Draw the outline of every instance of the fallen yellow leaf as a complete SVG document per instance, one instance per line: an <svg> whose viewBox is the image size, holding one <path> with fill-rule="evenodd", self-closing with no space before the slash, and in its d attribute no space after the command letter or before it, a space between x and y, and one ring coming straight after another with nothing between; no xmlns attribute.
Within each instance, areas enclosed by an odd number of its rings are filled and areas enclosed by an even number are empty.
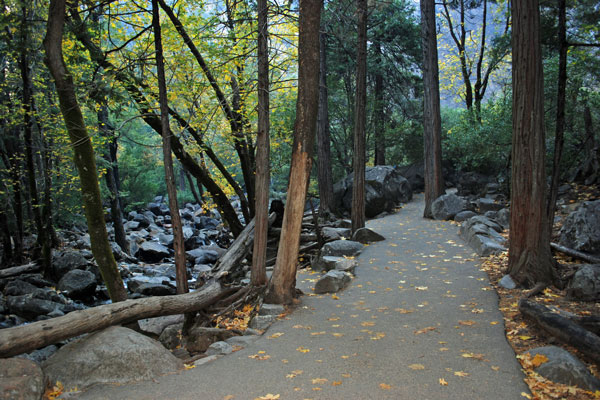
<svg viewBox="0 0 600 400"><path fill-rule="evenodd" d="M439 378L439 384L443 386L447 386L448 385L447 380L446 382L444 378Z"/></svg>
<svg viewBox="0 0 600 400"><path fill-rule="evenodd" d="M285 334L281 332L277 332L268 337L270 339L278 338L284 335Z"/></svg>
<svg viewBox="0 0 600 400"><path fill-rule="evenodd" d="M425 368L425 366L421 364L412 364L408 366L410 369L417 370L424 370Z"/></svg>
<svg viewBox="0 0 600 400"><path fill-rule="evenodd" d="M385 390L389 390L391 389L391 385L383 383L380 383L379 386L380 388Z"/></svg>
<svg viewBox="0 0 600 400"><path fill-rule="evenodd" d="M475 324L475 321L469 320L464 321L460 320L459 319L459 324L462 325L467 326L471 326Z"/></svg>
<svg viewBox="0 0 600 400"><path fill-rule="evenodd" d="M305 353L310 352L310 349L305 348L302 346L301 346L296 349L296 350L300 352Z"/></svg>
<svg viewBox="0 0 600 400"><path fill-rule="evenodd" d="M414 332L415 335L423 334L424 333L435 330L436 328L432 326L428 327L415 331Z"/></svg>
<svg viewBox="0 0 600 400"><path fill-rule="evenodd" d="M332 386L338 386L342 384L342 381L333 381L332 384Z"/></svg>
<svg viewBox="0 0 600 400"><path fill-rule="evenodd" d="M536 354L534 358L532 360L532 365L536 368L548 361L548 358L545 356L541 354Z"/></svg>
<svg viewBox="0 0 600 400"><path fill-rule="evenodd" d="M184 368L187 370L192 369L196 367L194 364L184 364Z"/></svg>
<svg viewBox="0 0 600 400"><path fill-rule="evenodd" d="M333 294L332 294L331 298L335 300L339 300L339 297L337 295Z"/></svg>
<svg viewBox="0 0 600 400"><path fill-rule="evenodd" d="M462 371L455 371L454 374L455 376L464 377L468 376L470 374Z"/></svg>
<svg viewBox="0 0 600 400"><path fill-rule="evenodd" d="M257 400L276 400L280 398L280 396L281 395L277 394L276 395L268 393L267 395L256 398L254 399Z"/></svg>
<svg viewBox="0 0 600 400"><path fill-rule="evenodd" d="M327 379L323 378L314 378L316 379L312 379L312 384L321 384L327 382Z"/></svg>

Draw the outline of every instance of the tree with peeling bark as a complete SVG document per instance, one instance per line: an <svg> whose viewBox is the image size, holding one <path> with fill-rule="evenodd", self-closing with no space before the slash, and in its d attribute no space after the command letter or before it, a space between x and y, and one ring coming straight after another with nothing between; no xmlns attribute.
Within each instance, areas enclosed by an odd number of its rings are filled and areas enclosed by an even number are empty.
<svg viewBox="0 0 600 400"><path fill-rule="evenodd" d="M357 12L358 16L357 27L358 31L357 44L356 73L355 123L354 128L353 182L352 193L351 219L352 221L352 233L364 227L366 218L365 213L365 182L366 134L366 86L367 64L367 0L357 0Z"/></svg>
<svg viewBox="0 0 600 400"><path fill-rule="evenodd" d="M61 110L74 151L74 159L79 175L84 208L90 237L92 251L108 290L111 300L115 302L127 299L127 295L108 240L101 199L94 153L75 91L75 87L72 76L67 69L63 56L62 47L65 16L65 0L50 0L47 28L44 44L46 55L45 61L54 79Z"/></svg>
<svg viewBox="0 0 600 400"><path fill-rule="evenodd" d="M186 264L182 225L177 199L177 192L173 168L173 163L169 135L170 135L169 116L167 93L160 24L158 2L157 0L152 0L152 22L154 33L155 54L158 80L162 143L164 168L167 191L169 200L169 205L173 235L173 244L175 255L176 277L176 288L178 294L188 293Z"/></svg>
<svg viewBox="0 0 600 400"><path fill-rule="evenodd" d="M319 87L319 34L321 7L321 0L300 0L299 11L298 85L298 95L296 107L296 118L294 128L294 139L287 195L287 200L283 220L276 263L273 274L268 286L268 291L264 301L272 303L287 304L291 303L296 294L295 287L297 262L301 228L306 196L312 164L312 157L318 109Z"/></svg>
<svg viewBox="0 0 600 400"><path fill-rule="evenodd" d="M441 159L441 124L438 65L435 13L435 2L431 0L421 0L421 29L422 37L424 101L424 110L423 114L424 122L424 165L425 201L424 218L433 218L431 207L434 200L445 193Z"/></svg>
<svg viewBox="0 0 600 400"><path fill-rule="evenodd" d="M512 77L513 95L513 123L511 185L511 206L509 244L509 273L517 283L527 285L541 284L545 285L553 283L557 278L550 246L550 227L546 215L546 188L543 71L539 32L539 9L538 0L524 0L513 3L512 8L513 31L512 35L513 63Z"/></svg>
<svg viewBox="0 0 600 400"><path fill-rule="evenodd" d="M255 204L255 228L251 276L251 282L253 286L261 286L267 284L266 269L266 257L268 233L269 183L270 179L269 156L270 147L269 138L269 76L268 31L268 0L258 0L258 108L258 128L256 148Z"/></svg>

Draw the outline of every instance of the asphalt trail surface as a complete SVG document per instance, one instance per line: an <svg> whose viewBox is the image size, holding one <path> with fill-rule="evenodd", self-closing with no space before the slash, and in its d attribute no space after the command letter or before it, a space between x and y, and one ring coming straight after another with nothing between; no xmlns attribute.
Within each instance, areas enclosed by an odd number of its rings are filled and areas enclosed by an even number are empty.
<svg viewBox="0 0 600 400"><path fill-rule="evenodd" d="M356 275L349 287L335 295L314 295L312 289L319 275L306 270L298 273L298 285L306 294L293 312L275 323L257 340L245 348L206 364L152 381L118 386L97 386L77 396L83 399L249 399L261 398L300 399L524 399L522 392L529 393L519 364L505 337L503 317L498 308L498 299L484 272L479 270L482 261L458 238L458 226L448 222L422 219L423 195L417 195L414 200L392 215L369 221L367 226L385 236L388 240L366 246L360 257Z"/></svg>

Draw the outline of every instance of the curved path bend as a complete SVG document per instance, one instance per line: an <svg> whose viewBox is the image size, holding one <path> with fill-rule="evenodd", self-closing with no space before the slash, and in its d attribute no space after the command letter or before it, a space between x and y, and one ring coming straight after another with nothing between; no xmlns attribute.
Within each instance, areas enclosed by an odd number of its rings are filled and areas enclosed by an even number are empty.
<svg viewBox="0 0 600 400"><path fill-rule="evenodd" d="M449 222L422 219L423 195L417 195L413 201L394 214L368 222L367 226L385 236L388 240L367 246L359 257L355 278L347 289L335 295L310 295L318 275L303 270L298 276L298 285L308 295L302 296L300 306L289 316L273 324L264 335L247 347L217 360L177 374L162 377L156 381L118 386L98 386L80 394L81 399L252 399L277 395L283 399L523 399L522 392L529 393L513 351L505 339L503 317L498 308L498 299L484 272L479 270L481 261L458 237L458 227Z"/></svg>

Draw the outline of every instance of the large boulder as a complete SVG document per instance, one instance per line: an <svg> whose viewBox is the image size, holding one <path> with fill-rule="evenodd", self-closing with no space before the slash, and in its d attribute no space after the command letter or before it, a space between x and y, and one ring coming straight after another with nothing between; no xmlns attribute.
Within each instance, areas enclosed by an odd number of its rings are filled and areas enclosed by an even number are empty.
<svg viewBox="0 0 600 400"><path fill-rule="evenodd" d="M400 174L408 180L411 186L412 192L422 192L424 189L424 162L419 162L421 163L416 163L398 167Z"/></svg>
<svg viewBox="0 0 600 400"><path fill-rule="evenodd" d="M7 296L16 296L29 294L35 291L38 288L32 284L19 279L14 279L16 280L9 281L4 288L3 293Z"/></svg>
<svg viewBox="0 0 600 400"><path fill-rule="evenodd" d="M401 203L406 203L412 199L412 190L410 184L407 179L403 177L397 167L389 166L377 166L373 167L367 167L365 171L365 213L368 218L372 218L385 211L392 211L392 209ZM352 198L353 174L351 174L334 185L334 208L341 212L350 212L351 208Z"/></svg>
<svg viewBox="0 0 600 400"><path fill-rule="evenodd" d="M469 246L475 250L477 254L484 257L493 254L497 254L505 251L504 244L507 240L498 233L502 231L502 227L498 224L483 216L475 216L463 222L459 231L459 235L466 241Z"/></svg>
<svg viewBox="0 0 600 400"><path fill-rule="evenodd" d="M63 292L69 297L73 299L90 299L95 293L96 285L97 287L96 277L93 272L82 270L71 270L61 278L58 284L58 289Z"/></svg>
<svg viewBox="0 0 600 400"><path fill-rule="evenodd" d="M439 220L449 220L453 219L455 215L462 211L466 210L467 206L467 201L453 193L449 193L441 196L436 199L432 202L431 209L434 219Z"/></svg>
<svg viewBox="0 0 600 400"><path fill-rule="evenodd" d="M585 365L576 357L566 350L556 346L546 346L532 349L528 351L533 358L538 354L545 356L549 359L536 368L535 372L548 379L555 382L567 385L574 385L586 390L593 392L600 389L600 380L592 375Z"/></svg>
<svg viewBox="0 0 600 400"><path fill-rule="evenodd" d="M194 261L195 264L213 264L218 260L219 256L218 252L214 250L208 250L200 248L192 250L186 251L186 258L190 260Z"/></svg>
<svg viewBox="0 0 600 400"><path fill-rule="evenodd" d="M11 296L6 296L6 304L9 312L28 320L33 320L40 316L51 314L58 315L63 315L63 304L58 303L48 300L36 298L31 295Z"/></svg>
<svg viewBox="0 0 600 400"><path fill-rule="evenodd" d="M576 250L593 254L600 254L600 200L583 202L580 207L569 215L565 220L560 232L560 244Z"/></svg>
<svg viewBox="0 0 600 400"><path fill-rule="evenodd" d="M145 262L152 263L156 263L161 262L164 258L169 256L169 249L158 242L152 241L144 241L140 246L137 252L137 257L141 260Z"/></svg>
<svg viewBox="0 0 600 400"><path fill-rule="evenodd" d="M40 400L44 393L46 381L41 367L36 363L30 360L21 358L12 358L8 359L3 359L0 363L0 399L13 400Z"/></svg>
<svg viewBox="0 0 600 400"><path fill-rule="evenodd" d="M80 251L60 251L58 252L54 252L52 259L52 264L50 274L52 278L58 282L67 272L76 269L85 269L88 265L88 261Z"/></svg>
<svg viewBox="0 0 600 400"><path fill-rule="evenodd" d="M338 270L354 274L358 263L356 260L343 257L327 256L320 256L314 260L311 264L311 269L318 271L323 271Z"/></svg>
<svg viewBox="0 0 600 400"><path fill-rule="evenodd" d="M490 178L484 175L477 172L467 172L460 175L457 185L457 194L460 196L479 196L485 193L487 186L490 181Z"/></svg>
<svg viewBox="0 0 600 400"><path fill-rule="evenodd" d="M331 270L321 277L317 282L314 289L315 293L319 294L330 293L334 293L344 288L349 284L351 280L351 276L347 273L342 271L336 270Z"/></svg>
<svg viewBox="0 0 600 400"><path fill-rule="evenodd" d="M352 236L352 240L365 244L368 244L373 242L382 241L386 238L374 231L368 228L364 227L356 230Z"/></svg>
<svg viewBox="0 0 600 400"><path fill-rule="evenodd" d="M568 296L578 299L588 301L600 301L600 264L589 264L581 266L575 274L567 289Z"/></svg>
<svg viewBox="0 0 600 400"><path fill-rule="evenodd" d="M340 257L344 256L351 257L358 255L362 250L364 246L362 243L354 241L348 240L335 240L324 245L321 250L321 256L331 256Z"/></svg>
<svg viewBox="0 0 600 400"><path fill-rule="evenodd" d="M173 355L158 342L134 331L124 327L114 326L101 331L90 334L79 340L70 343L64 346L43 364L43 369L51 382L61 381L66 389L76 388L83 389L98 383L123 383L156 378L160 375L177 371L183 367L183 363Z"/></svg>
<svg viewBox="0 0 600 400"><path fill-rule="evenodd" d="M204 352L209 348L212 343L219 341L223 341L235 335L231 330L205 327L199 325L195 325L190 328L188 333L185 337L185 348L191 352Z"/></svg>

